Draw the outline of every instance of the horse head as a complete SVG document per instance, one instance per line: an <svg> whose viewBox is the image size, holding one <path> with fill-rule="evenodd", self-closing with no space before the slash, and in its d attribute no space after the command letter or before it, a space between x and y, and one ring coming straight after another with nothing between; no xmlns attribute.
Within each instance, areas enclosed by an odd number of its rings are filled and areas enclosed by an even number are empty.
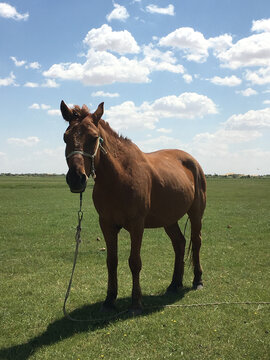
<svg viewBox="0 0 270 360"><path fill-rule="evenodd" d="M70 124L64 134L64 141L66 144L66 158L69 169L66 176L66 180L72 192L77 193L83 192L85 190L89 176L93 176L95 155L97 154L97 150L100 144L100 136L98 127L98 123L103 114L103 107L104 103L101 103L92 115L85 104L81 109L78 105L71 109L62 100L60 108L63 118Z"/></svg>

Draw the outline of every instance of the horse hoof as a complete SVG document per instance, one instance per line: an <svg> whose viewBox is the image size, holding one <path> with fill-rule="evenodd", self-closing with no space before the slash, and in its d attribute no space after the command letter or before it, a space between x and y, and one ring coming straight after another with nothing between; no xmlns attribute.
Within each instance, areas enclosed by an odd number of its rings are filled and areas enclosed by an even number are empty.
<svg viewBox="0 0 270 360"><path fill-rule="evenodd" d="M195 282L193 285L193 289L196 290L202 290L203 288L203 283L201 282L196 284Z"/></svg>

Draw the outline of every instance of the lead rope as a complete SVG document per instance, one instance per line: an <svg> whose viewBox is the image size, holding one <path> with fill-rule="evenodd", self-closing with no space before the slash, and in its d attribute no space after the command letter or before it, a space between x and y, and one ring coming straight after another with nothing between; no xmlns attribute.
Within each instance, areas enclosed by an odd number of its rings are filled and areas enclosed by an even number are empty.
<svg viewBox="0 0 270 360"><path fill-rule="evenodd" d="M98 139L98 143L96 147L95 151L93 155L90 155L91 159L91 175L94 180L96 177L94 161L95 161L95 157L97 154L98 149L100 148L103 153L106 154L107 154L107 152L103 146L102 145L104 141L100 136Z"/></svg>
<svg viewBox="0 0 270 360"><path fill-rule="evenodd" d="M81 241L80 235L81 231L81 223L83 218L82 203L82 193L80 193L80 207L78 211L78 223L75 236L76 245L75 250L73 264L72 270L70 278L65 297L63 307L63 312L65 317L70 320L74 322L96 322L107 321L117 317L127 312L127 310L125 310L109 317L96 319L85 319L87 320L76 319L70 316L66 309L66 304L69 297L71 288L76 265L79 248Z"/></svg>
<svg viewBox="0 0 270 360"><path fill-rule="evenodd" d="M76 245L72 270L70 279L69 284L67 289L63 306L63 310L64 314L69 320L76 321L76 320L71 317L66 310L66 305L68 298L70 294L71 287L77 259L78 254L79 246L81 242L80 234L81 232L81 223L83 218L82 203L82 193L80 193L80 207L78 213L78 223L75 236Z"/></svg>

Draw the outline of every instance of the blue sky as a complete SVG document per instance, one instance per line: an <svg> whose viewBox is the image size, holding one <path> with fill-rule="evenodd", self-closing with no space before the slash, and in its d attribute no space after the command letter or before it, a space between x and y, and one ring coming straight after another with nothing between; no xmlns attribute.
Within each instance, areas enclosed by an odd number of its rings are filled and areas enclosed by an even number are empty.
<svg viewBox="0 0 270 360"><path fill-rule="evenodd" d="M101 101L105 102L104 118L120 133L130 138L144 151L148 152L163 148L180 148L190 153L198 159L206 173L223 173L270 174L270 2L266 0L203 0L158 0L100 1L80 0L8 0L0 3L0 104L1 108L0 157L0 172L26 173L65 173L67 169L62 138L66 125L59 112L59 106L62 99L68 104L87 105L93 112Z"/></svg>

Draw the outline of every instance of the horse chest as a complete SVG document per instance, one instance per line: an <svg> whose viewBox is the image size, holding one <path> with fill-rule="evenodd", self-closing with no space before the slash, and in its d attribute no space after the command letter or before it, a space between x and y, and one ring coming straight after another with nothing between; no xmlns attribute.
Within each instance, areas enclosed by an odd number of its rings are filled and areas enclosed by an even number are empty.
<svg viewBox="0 0 270 360"><path fill-rule="evenodd" d="M149 205L145 195L140 189L135 188L131 186L124 186L112 188L113 187L104 189L100 187L95 186L93 192L93 199L95 207L99 215L104 218L109 219L113 222L119 225L123 226L131 220L129 219L141 216L146 212Z"/></svg>

